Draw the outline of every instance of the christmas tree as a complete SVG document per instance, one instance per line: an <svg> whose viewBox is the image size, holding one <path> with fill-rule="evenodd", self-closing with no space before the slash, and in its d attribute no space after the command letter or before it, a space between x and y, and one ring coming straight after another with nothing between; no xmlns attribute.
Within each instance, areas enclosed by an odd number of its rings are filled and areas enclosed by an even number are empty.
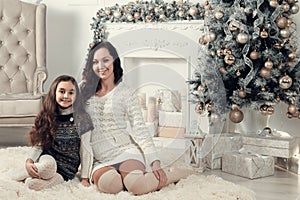
<svg viewBox="0 0 300 200"><path fill-rule="evenodd" d="M296 0L289 0L285 1L279 0L212 0L205 3L205 34L201 37L200 42L205 48L207 55L203 54L199 55L199 69L195 69L195 75L194 79L189 81L192 87L192 92L194 99L197 103L196 112L201 113L206 110L211 112L212 108L216 104L216 99L221 99L223 94L218 91L218 87L211 87L208 80L203 76L203 72L211 74L218 73L224 85L226 100L226 110L230 110L229 117L232 122L237 123L243 121L243 112L239 109L245 105L260 112L265 115L272 115L274 112L274 105L281 101L287 103L287 118L300 117L299 113L300 103L300 68L299 57L297 51L296 26L293 20L293 15L299 11L299 7ZM203 60L209 60L214 64L215 68L211 65L205 65L205 69L203 69Z"/></svg>

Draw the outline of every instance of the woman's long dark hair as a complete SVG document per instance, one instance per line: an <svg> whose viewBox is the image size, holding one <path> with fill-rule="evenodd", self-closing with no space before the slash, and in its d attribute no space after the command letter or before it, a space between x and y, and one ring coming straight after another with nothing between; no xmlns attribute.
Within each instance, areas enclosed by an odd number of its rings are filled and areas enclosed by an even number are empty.
<svg viewBox="0 0 300 200"><path fill-rule="evenodd" d="M119 56L115 48L110 42L106 41L103 41L96 44L90 49L84 71L84 81L82 85L81 86L81 91L83 99L83 102L85 102L92 96L100 89L101 89L101 81L99 77L97 76L93 70L93 65L94 55L96 51L102 48L104 48L108 50L110 54L113 58L114 59L113 64L114 79L114 83L117 84L122 80L123 72Z"/></svg>
<svg viewBox="0 0 300 200"><path fill-rule="evenodd" d="M76 89L76 96L75 100L73 104L73 108L74 112L80 112L78 113L84 112L83 105L82 107L81 101L82 101L80 96L79 89L78 85L76 81L73 77L66 75L61 75L54 80L50 87L49 91L44 100L41 110L36 118L33 126L29 133L29 139L32 146L39 145L44 149L47 149L50 145L54 135L55 135L55 131L57 126L56 119L59 112L58 105L56 101L56 91L57 87L60 82L71 81Z"/></svg>

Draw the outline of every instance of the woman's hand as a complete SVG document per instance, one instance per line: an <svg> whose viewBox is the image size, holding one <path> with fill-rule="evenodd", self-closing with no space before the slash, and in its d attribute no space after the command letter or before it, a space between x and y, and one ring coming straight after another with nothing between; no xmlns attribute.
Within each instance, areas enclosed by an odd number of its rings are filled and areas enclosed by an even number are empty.
<svg viewBox="0 0 300 200"><path fill-rule="evenodd" d="M152 163L152 170L155 176L159 181L159 183L157 189L159 190L164 187L167 183L168 180L166 174L162 168L161 170L160 162L161 161L157 160Z"/></svg>
<svg viewBox="0 0 300 200"><path fill-rule="evenodd" d="M28 174L33 178L39 178L39 175L37 167L35 165L33 160L31 159L27 159L26 162L25 166Z"/></svg>
<svg viewBox="0 0 300 200"><path fill-rule="evenodd" d="M81 180L81 184L86 187L90 186L89 179L87 178L82 178Z"/></svg>

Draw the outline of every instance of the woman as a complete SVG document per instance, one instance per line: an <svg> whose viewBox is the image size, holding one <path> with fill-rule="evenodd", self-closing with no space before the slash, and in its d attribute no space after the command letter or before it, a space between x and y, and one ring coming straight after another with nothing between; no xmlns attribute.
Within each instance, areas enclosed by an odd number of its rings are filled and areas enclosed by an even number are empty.
<svg viewBox="0 0 300 200"><path fill-rule="evenodd" d="M90 179L96 186L102 192L115 194L125 189L134 194L139 195L158 190L170 183L177 182L180 178L184 178L193 172L189 170L178 169L166 170L161 169L160 162L157 156L153 141L143 120L139 102L137 97L131 89L122 82L123 71L117 51L110 42L102 42L95 45L90 51L88 57L84 75L86 78L81 88L86 108L92 119L94 128L90 136L86 134L86 142L84 155L90 158L88 163L82 163L84 168L89 168L85 165L92 165ZM151 166L152 172L146 172L146 165ZM127 128L127 120L131 126L130 132Z"/></svg>

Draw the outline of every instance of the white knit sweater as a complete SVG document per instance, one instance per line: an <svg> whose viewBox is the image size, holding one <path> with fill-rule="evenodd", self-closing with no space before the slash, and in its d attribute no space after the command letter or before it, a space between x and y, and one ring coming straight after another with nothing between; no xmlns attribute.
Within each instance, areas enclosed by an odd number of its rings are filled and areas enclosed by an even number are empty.
<svg viewBox="0 0 300 200"><path fill-rule="evenodd" d="M86 163L82 163L82 173L88 173L91 177L91 165L94 164L94 168L100 165L102 167L118 163L128 159L134 159L129 152L132 152L132 150L137 149L142 151L146 160L146 164L150 165L154 161L158 159L153 141L148 129L145 125L140 106L139 101L133 90L129 88L126 84L120 83L110 92L103 97L93 96L88 100L86 108L92 119L94 127L94 130L89 134L85 134L83 140L84 142L82 150L83 150L82 154ZM132 128L129 130L127 126L128 122ZM126 155L128 157L124 157L120 158L120 155ZM90 160L94 158L93 162Z"/></svg>

